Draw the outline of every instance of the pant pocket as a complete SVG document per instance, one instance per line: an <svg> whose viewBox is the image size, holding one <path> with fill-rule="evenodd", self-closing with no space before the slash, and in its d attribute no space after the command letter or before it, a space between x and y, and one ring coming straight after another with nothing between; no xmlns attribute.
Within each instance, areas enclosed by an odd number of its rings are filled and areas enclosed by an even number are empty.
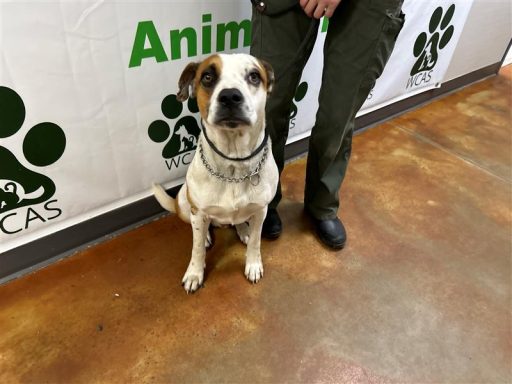
<svg viewBox="0 0 512 384"><path fill-rule="evenodd" d="M397 16L391 11L386 12L386 20L383 25L381 32L376 43L375 54L373 58L370 62L366 71L363 81L364 85L373 87L376 81L381 75L391 55L400 32L402 29L405 22L405 14L401 12Z"/></svg>

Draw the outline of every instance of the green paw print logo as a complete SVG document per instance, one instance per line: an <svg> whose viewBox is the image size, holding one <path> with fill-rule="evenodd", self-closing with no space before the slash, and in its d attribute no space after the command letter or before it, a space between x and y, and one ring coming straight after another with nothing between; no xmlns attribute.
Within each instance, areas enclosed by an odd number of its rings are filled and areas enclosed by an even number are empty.
<svg viewBox="0 0 512 384"><path fill-rule="evenodd" d="M296 103L298 103L302 100L303 100L306 95L308 90L308 86L307 82L303 82L298 85L292 103L290 117L290 129L294 128L295 126L295 119L298 112L298 107Z"/></svg>
<svg viewBox="0 0 512 384"><path fill-rule="evenodd" d="M180 117L183 111L183 103L178 101L175 94L170 94L164 98L161 104L161 109L164 116L171 120L175 120L173 130L165 120L155 120L149 125L148 134L151 140L157 143L167 142L162 151L163 159L170 159L185 153L195 150L197 146L197 141L200 131L197 120L194 116L188 115ZM189 98L187 106L190 113L197 113L199 110L195 99Z"/></svg>
<svg viewBox="0 0 512 384"><path fill-rule="evenodd" d="M54 182L46 176L24 166L9 149L0 144L0 214L22 207L46 202L55 194L56 188ZM35 125L28 131L23 139L22 149L25 161L35 167L44 167L55 163L62 155L66 146L66 137L63 130L56 124L49 122L44 122ZM15 135L21 128L25 119L26 110L22 99L15 91L7 87L0 86L0 139L8 138Z"/></svg>
<svg viewBox="0 0 512 384"><path fill-rule="evenodd" d="M414 55L417 59L411 71L411 76L421 72L428 71L434 68L438 60L439 51L446 47L453 35L455 30L453 25L449 25L453 17L455 10L455 4L452 4L443 15L443 7L436 8L431 17L429 24L430 39L426 32L420 33L415 42L413 51Z"/></svg>

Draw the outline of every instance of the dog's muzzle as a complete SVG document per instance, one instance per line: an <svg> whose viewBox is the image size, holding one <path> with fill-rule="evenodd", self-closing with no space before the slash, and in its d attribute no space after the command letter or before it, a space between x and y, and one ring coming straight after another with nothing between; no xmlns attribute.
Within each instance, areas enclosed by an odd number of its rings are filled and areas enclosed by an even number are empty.
<svg viewBox="0 0 512 384"><path fill-rule="evenodd" d="M216 114L215 124L226 126L230 128L235 128L241 125L249 125L250 121L243 111L244 101L244 97L238 89L234 88L226 88L219 93L217 99L218 105L217 116Z"/></svg>

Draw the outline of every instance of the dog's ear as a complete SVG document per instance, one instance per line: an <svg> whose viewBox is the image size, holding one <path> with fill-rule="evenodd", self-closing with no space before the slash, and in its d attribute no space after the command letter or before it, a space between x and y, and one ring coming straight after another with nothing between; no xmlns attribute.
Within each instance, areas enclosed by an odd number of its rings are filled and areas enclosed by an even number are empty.
<svg viewBox="0 0 512 384"><path fill-rule="evenodd" d="M192 88L192 97L196 96L195 95L195 91L193 82L198 68L199 67L199 63L192 62L187 65L183 71L179 79L178 84L179 89L177 95L177 100L182 102L188 99L190 95L190 88Z"/></svg>
<svg viewBox="0 0 512 384"><path fill-rule="evenodd" d="M259 59L259 61L261 64L266 73L267 83L267 94L271 93L275 82L275 78L274 71L271 65L267 62L263 60Z"/></svg>

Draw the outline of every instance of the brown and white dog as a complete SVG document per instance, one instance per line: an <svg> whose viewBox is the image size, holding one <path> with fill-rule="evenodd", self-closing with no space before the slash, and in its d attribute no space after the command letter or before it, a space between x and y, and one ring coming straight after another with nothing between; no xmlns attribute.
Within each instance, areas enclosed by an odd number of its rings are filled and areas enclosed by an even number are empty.
<svg viewBox="0 0 512 384"><path fill-rule="evenodd" d="M190 97L196 97L200 112L203 130L198 140L197 151L188 169L185 182L174 201L159 184L153 186L155 197L164 208L179 215L182 220L191 224L193 233L192 256L182 282L187 293L196 291L203 283L206 247L212 244L208 226L234 225L242 242L247 245L245 268L245 275L249 281L256 283L263 277L263 268L260 250L261 229L268 205L277 190L278 172L271 150L271 143L265 130L265 110L266 98L273 88L274 76L271 67L266 63L246 54L215 54L199 63L190 63L184 70L179 80L178 100L183 101Z"/></svg>

